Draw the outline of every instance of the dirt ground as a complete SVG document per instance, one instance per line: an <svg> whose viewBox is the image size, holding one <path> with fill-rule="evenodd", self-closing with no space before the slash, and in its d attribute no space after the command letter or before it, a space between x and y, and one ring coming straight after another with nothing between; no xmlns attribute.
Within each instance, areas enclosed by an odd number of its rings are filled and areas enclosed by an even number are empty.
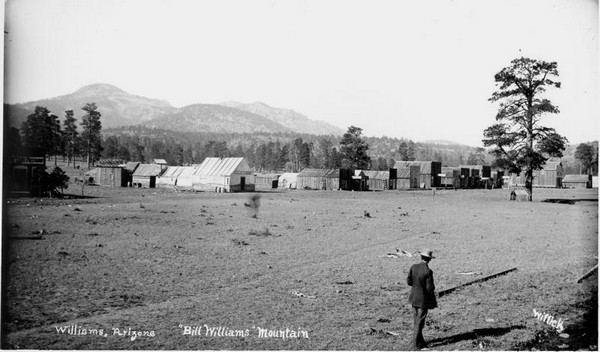
<svg viewBox="0 0 600 352"><path fill-rule="evenodd" d="M2 348L48 349L307 350L407 350L412 332L412 313L407 303L406 274L416 258L385 256L399 248L411 252L427 247L437 256L430 264L438 291L514 267L516 271L457 290L438 299L440 308L430 311L424 333L432 350L597 349L597 273L578 284L575 280L598 263L598 190L534 189L534 202L510 202L508 190L347 192L341 191L266 191L234 194L178 192L170 189L146 189L85 187L85 198L57 199L9 199L4 201ZM556 329L534 317L534 310L562 319L567 337L561 337ZM261 195L258 212L244 204L256 193ZM67 193L80 195L80 188L71 187ZM39 240L14 238L39 235Z"/></svg>

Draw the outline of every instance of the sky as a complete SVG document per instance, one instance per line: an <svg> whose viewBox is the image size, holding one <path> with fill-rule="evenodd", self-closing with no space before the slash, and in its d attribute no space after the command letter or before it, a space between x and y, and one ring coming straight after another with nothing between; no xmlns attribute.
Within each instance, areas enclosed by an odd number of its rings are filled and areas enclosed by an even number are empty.
<svg viewBox="0 0 600 352"><path fill-rule="evenodd" d="M135 95L164 100L177 107L198 103L215 104L227 101L250 103L259 101L275 107L292 109L314 120L326 121L345 130L352 125L362 128L365 136L408 138L414 141L446 140L474 146L482 146L483 130L494 123L499 104L487 101L497 87L493 75L521 56L557 63L562 88L547 92L547 97L560 108L561 114L544 117L543 124L555 128L573 144L597 140L599 129L598 1L584 0L414 0L325 0L5 0L4 100L8 103L19 103L69 94L88 84L109 83Z"/></svg>

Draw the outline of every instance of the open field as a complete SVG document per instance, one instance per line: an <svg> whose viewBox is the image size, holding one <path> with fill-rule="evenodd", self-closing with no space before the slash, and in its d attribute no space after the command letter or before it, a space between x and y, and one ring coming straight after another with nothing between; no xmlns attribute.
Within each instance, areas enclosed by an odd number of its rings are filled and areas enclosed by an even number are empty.
<svg viewBox="0 0 600 352"><path fill-rule="evenodd" d="M251 194L190 193L159 189L114 189L86 186L84 199L14 199L5 204L3 302L3 348L52 349L133 349L390 350L407 349L412 331L412 313L407 303L406 273L416 258L389 258L384 255L399 248L412 252L428 246L437 258L430 263L438 291L515 266L517 271L455 291L439 299L440 308L430 311L424 334L433 350L557 349L563 343L571 350L597 345L597 273L578 285L577 278L598 263L598 190L576 190L534 189L534 202L509 202L508 190L429 191L350 192L320 191L263 191L257 219L245 204ZM534 318L533 309L563 319L568 338L561 338L552 327ZM260 337L260 329L288 331L288 337ZM41 232L42 240L7 239ZM570 199L572 204L543 202L547 199ZM118 335L129 329L151 336ZM196 328L200 334L183 334ZM362 216L366 209L372 217ZM68 190L77 195L78 188Z"/></svg>

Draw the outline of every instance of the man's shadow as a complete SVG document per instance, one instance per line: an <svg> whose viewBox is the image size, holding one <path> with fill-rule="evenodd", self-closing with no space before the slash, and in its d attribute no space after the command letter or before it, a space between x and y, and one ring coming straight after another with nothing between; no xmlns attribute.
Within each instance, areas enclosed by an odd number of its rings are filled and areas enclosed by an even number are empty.
<svg viewBox="0 0 600 352"><path fill-rule="evenodd" d="M441 346L454 343L465 340L475 340L482 337L491 336L500 336L505 334L515 329L523 329L527 328L523 325L516 325L512 326L499 328L489 328L475 329L472 331L467 332L442 338L439 338L428 341L428 347L432 347Z"/></svg>

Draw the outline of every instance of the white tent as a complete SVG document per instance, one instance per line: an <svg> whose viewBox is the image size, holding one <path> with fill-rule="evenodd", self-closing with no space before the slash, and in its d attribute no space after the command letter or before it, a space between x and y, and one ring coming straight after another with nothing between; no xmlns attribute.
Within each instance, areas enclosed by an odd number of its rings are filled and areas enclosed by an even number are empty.
<svg viewBox="0 0 600 352"><path fill-rule="evenodd" d="M298 173L284 173L279 177L278 184L278 188L281 189L296 189L297 183L297 177Z"/></svg>

